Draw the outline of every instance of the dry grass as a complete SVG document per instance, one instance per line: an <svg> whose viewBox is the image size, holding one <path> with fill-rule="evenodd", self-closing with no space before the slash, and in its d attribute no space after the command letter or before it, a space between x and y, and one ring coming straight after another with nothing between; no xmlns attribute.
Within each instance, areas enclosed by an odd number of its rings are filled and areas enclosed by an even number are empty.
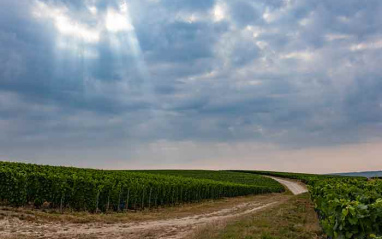
<svg viewBox="0 0 382 239"><path fill-rule="evenodd" d="M194 239L242 239L314 239L323 238L321 229L318 223L318 219L314 210L308 194L305 194L293 197L284 203L277 207L239 219L233 222L228 222L211 225L208 225L198 230L193 236Z"/></svg>

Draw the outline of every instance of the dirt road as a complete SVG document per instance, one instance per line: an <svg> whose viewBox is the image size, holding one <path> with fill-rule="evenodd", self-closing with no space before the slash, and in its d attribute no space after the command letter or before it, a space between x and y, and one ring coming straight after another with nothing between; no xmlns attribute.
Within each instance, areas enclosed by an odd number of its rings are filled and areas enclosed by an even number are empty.
<svg viewBox="0 0 382 239"><path fill-rule="evenodd" d="M235 206L229 205L225 208L220 208L217 210L206 213L201 212L184 217L176 217L163 220L149 220L142 222L130 222L126 223L118 222L114 223L96 222L83 223L57 222L20 220L19 217L11 216L6 216L0 219L0 238L12 239L21 238L27 239L32 238L68 239L73 238L89 239L93 238L102 239L107 238L118 239L127 238L131 239L146 238L165 238L171 239L186 238L198 228L207 224L226 221L238 217L253 213L273 207L287 200L290 196L283 194L278 194L271 196L262 195L256 196L252 201L236 204ZM276 178L274 179L285 185L294 193L302 193L305 189L297 183Z"/></svg>
<svg viewBox="0 0 382 239"><path fill-rule="evenodd" d="M296 181L287 180L275 177L269 177L271 178L286 186L294 195L302 194L303 193L308 192L306 186L300 183L294 182Z"/></svg>
<svg viewBox="0 0 382 239"><path fill-rule="evenodd" d="M219 210L211 213L194 215L186 217L136 223L115 223L111 224L99 223L87 223L83 224L59 222L53 222L37 223L21 220L15 217L11 217L0 220L0 238L50 238L54 239L63 238L111 238L115 239L124 238L134 239L139 238L185 238L197 227L217 221L228 220L233 217L237 217L252 213L266 208L270 208L280 202L280 198L273 200L263 201L240 204L234 207Z"/></svg>

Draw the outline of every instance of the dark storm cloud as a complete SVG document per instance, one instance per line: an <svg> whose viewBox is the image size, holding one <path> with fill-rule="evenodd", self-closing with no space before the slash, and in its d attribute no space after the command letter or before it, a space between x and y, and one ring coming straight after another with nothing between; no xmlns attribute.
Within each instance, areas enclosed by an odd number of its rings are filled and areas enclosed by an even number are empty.
<svg viewBox="0 0 382 239"><path fill-rule="evenodd" d="M252 141L257 142L270 142L287 147L314 146L358 142L382 136L377 129L382 122L381 71L382 32L380 27L382 6L381 1L329 1L276 0L270 1L175 1L126 1L131 27L125 32L109 29L105 22L110 10L118 12L123 1L0 1L0 105L0 130L4 132L0 140L4 147L13 148L17 145L41 145L102 147L123 142L147 143L159 140L226 142ZM50 11L36 10L40 3Z"/></svg>

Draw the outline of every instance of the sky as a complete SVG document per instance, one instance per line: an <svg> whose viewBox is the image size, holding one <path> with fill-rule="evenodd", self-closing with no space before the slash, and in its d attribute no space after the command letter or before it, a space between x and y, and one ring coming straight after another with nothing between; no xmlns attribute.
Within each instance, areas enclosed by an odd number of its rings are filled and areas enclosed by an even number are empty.
<svg viewBox="0 0 382 239"><path fill-rule="evenodd" d="M382 0L323 0L317 1L295 0L26 0L0 0L0 160L57 165L115 169L195 168L208 169L250 169L320 173L371 170L382 170Z"/></svg>

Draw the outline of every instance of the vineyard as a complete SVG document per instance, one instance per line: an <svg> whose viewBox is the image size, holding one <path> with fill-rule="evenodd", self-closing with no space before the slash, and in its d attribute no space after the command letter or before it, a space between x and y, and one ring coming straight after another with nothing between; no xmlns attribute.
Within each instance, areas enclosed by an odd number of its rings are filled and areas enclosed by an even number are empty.
<svg viewBox="0 0 382 239"><path fill-rule="evenodd" d="M321 224L328 235L334 238L374 238L378 235L382 236L382 180L373 180L369 181L358 179L328 179L321 181L317 181L310 186L310 193L316 205L317 210L321 220Z"/></svg>
<svg viewBox="0 0 382 239"><path fill-rule="evenodd" d="M313 183L318 180L322 180L336 178L338 179L347 178L342 176L328 175L309 174L301 173L294 173L284 172L264 171L256 171L236 170L231 170L231 172L236 172L253 174L258 175L265 175L278 177L285 178L293 179L301 181L307 184ZM365 180L365 178L363 177L359 177L360 179Z"/></svg>
<svg viewBox="0 0 382 239"><path fill-rule="evenodd" d="M143 172L100 170L66 167L44 166L31 164L0 162L0 202L7 205L40 207L44 205L50 208L77 210L83 210L91 212L104 211L118 211L135 210L170 205L175 205L183 203L198 202L205 199L217 199L225 197L231 197L284 191L283 187L273 180L253 175L253 181L249 184L251 177L245 176L241 173L233 173L221 172L221 176L217 171L200 171L196 177L186 177L153 172L147 173Z"/></svg>
<svg viewBox="0 0 382 239"><path fill-rule="evenodd" d="M368 180L362 177L347 177L324 175L272 172L256 171L239 171L254 174L258 174L297 179L307 183L311 197L314 203L322 226L325 232L330 238L339 239L357 239L382 238L382 180L378 179Z"/></svg>
<svg viewBox="0 0 382 239"><path fill-rule="evenodd" d="M257 186L262 187L266 191L271 190L271 192L282 192L285 188L280 184L272 179L258 175L251 174L238 172L220 171L193 170L146 170L138 172L141 172L153 174L169 175L187 177L189 178L206 179L217 181L235 183Z"/></svg>

